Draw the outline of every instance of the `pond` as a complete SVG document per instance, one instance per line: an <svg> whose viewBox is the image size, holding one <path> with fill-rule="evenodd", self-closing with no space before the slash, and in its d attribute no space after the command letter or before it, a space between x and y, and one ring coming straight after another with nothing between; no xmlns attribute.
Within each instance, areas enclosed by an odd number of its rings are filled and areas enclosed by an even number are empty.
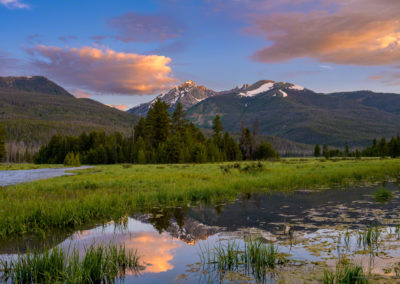
<svg viewBox="0 0 400 284"><path fill-rule="evenodd" d="M74 174L67 171L72 171L82 169L90 168L90 166L80 166L82 167L58 168L44 168L40 169L20 170L6 170L0 171L0 186L6 186L38 180L57 177L67 175L72 175Z"/></svg>
<svg viewBox="0 0 400 284"><path fill-rule="evenodd" d="M208 283L213 282L232 283L288 283L319 282L325 269L333 270L338 258L346 258L357 264L362 265L365 271L373 273L373 282L387 283L393 281L400 272L400 216L398 210L400 203L399 187L391 182L384 185L394 195L390 201L383 203L376 200L374 194L382 184L367 187L344 189L330 189L318 191L296 191L291 193L243 194L234 201L218 204L189 207L161 208L155 207L150 212L140 213L128 217L119 223L111 222L101 226L94 226L68 234L55 234L45 240L48 246L60 246L68 249L76 248L82 251L92 244L125 244L126 249L137 250L144 268L139 274L125 276L124 283ZM204 260L204 255L221 245L234 244L243 249L244 243L251 239L267 244L272 243L285 258L287 262L268 271L267 275L261 280L245 269L240 268L222 272L210 262ZM1 258L12 258L16 252L23 252L28 247L38 247L34 237L21 240L14 239L0 244ZM374 237L370 244L365 236L369 232Z"/></svg>

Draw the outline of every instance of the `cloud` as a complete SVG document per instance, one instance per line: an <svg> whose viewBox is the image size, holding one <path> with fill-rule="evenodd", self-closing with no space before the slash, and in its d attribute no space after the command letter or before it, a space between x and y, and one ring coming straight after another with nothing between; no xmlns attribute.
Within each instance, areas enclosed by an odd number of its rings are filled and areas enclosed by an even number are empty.
<svg viewBox="0 0 400 284"><path fill-rule="evenodd" d="M91 97L91 93L90 95L89 93L82 90L79 90L79 89L73 92L73 93L76 98L89 98Z"/></svg>
<svg viewBox="0 0 400 284"><path fill-rule="evenodd" d="M95 43L100 44L102 44L103 40L107 37L106 36L100 35L93 35L95 36L91 36L90 39L92 39Z"/></svg>
<svg viewBox="0 0 400 284"><path fill-rule="evenodd" d="M153 41L160 42L179 37L183 32L181 25L173 19L173 18L161 15L151 15L141 14L134 12L130 12L117 17L112 18L109 22L109 25L117 30L121 34L116 37L116 39L126 42L132 42L136 41L145 42L149 42Z"/></svg>
<svg viewBox="0 0 400 284"><path fill-rule="evenodd" d="M123 111L127 110L128 107L127 106L123 104L116 105L104 104L106 105L113 108Z"/></svg>
<svg viewBox="0 0 400 284"><path fill-rule="evenodd" d="M0 0L0 4L1 4L10 9L28 9L31 7L28 5L23 3L18 0Z"/></svg>
<svg viewBox="0 0 400 284"><path fill-rule="evenodd" d="M298 2L304 6L302 10L285 12L259 13L254 12L253 17L254 25L244 30L249 33L263 35L271 44L253 54L252 59L259 62L272 63L286 61L297 58L312 58L322 62L329 62L339 64L366 65L389 65L400 61L400 23L399 19L400 7L398 0L340 0L336 1L328 0L305 0ZM309 8L311 3L313 8Z"/></svg>
<svg viewBox="0 0 400 284"><path fill-rule="evenodd" d="M73 36L69 35L71 36L60 36L58 39L66 44L72 40L76 40L77 38L77 36Z"/></svg>
<svg viewBox="0 0 400 284"><path fill-rule="evenodd" d="M385 71L378 74L371 75L368 79L372 81L377 81L385 85L392 86L400 86L400 71L392 70L390 71Z"/></svg>
<svg viewBox="0 0 400 284"><path fill-rule="evenodd" d="M74 87L85 89L105 94L120 94L133 95L154 94L170 88L177 80L171 76L172 71L168 64L172 61L168 57L156 55L142 55L133 53L117 52L108 48L101 48L101 49L89 47L75 48L63 48L41 45L26 50L32 57L32 65L42 73L65 84L69 84Z"/></svg>

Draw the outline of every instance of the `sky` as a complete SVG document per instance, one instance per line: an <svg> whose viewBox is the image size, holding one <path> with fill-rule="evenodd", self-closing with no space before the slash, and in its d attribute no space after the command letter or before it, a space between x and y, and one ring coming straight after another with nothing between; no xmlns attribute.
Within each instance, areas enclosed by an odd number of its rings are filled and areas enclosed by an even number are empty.
<svg viewBox="0 0 400 284"><path fill-rule="evenodd" d="M152 99L157 95L187 80L217 91L231 89L244 83L251 84L261 79L290 82L321 93L341 91L366 90L400 93L400 0L112 0L39 0L0 0L0 76L23 76L42 75L59 84L77 97L91 98L120 109L126 109Z"/></svg>

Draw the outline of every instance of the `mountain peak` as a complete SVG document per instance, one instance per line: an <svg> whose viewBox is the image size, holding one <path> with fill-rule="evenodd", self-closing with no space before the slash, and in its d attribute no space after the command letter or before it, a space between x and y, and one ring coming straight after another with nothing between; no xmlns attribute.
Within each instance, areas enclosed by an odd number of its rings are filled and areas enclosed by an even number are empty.
<svg viewBox="0 0 400 284"><path fill-rule="evenodd" d="M188 80L186 81L179 86L177 87L195 86L193 87L197 86L192 80Z"/></svg>

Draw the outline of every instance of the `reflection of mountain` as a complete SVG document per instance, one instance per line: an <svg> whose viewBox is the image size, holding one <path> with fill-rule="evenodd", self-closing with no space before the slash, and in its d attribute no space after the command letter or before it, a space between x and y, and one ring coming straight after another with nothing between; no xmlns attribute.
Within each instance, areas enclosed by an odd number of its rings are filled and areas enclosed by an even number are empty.
<svg viewBox="0 0 400 284"><path fill-rule="evenodd" d="M172 236L183 241L189 245L193 245L197 243L197 241L206 239L210 236L225 230L223 227L212 226L208 226L194 219L189 217L184 217L183 224L179 225L177 221L173 219L169 220L169 226L164 230ZM149 214L143 214L145 215L135 216L135 219L139 220L146 223L154 223L154 217Z"/></svg>

